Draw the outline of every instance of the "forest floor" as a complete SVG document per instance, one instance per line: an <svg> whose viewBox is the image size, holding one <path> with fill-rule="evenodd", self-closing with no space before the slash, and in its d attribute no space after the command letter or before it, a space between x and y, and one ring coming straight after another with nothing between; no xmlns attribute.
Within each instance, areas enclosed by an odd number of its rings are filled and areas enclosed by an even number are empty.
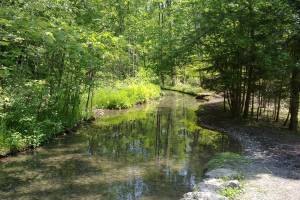
<svg viewBox="0 0 300 200"><path fill-rule="evenodd" d="M245 177L244 192L236 198L240 200L300 200L300 135L293 134L284 129L265 122L243 122L231 119L228 113L224 112L222 108L222 99L218 98L211 101L200 106L199 112L198 112L200 124L204 127L226 133L240 142L243 148L245 154L251 161L250 163L242 167L242 172Z"/></svg>

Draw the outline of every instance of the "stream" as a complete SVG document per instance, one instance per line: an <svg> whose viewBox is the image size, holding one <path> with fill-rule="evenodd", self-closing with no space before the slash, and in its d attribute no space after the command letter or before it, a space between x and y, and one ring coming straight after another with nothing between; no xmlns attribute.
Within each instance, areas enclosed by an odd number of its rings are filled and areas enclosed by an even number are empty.
<svg viewBox="0 0 300 200"><path fill-rule="evenodd" d="M0 199L24 199L28 200L41 199L45 200L70 199L125 200L173 200L180 199L184 193L191 191L195 185L201 181L206 164L214 154L225 151L240 152L241 148L238 142L226 135L198 127L195 111L200 103L196 101L194 97L174 92L164 92L165 94L160 100L137 106L128 110L114 111L107 111L104 116L98 119L92 124L83 126L74 134L58 137L50 143L31 152L22 153L16 156L7 158L0 161Z"/></svg>

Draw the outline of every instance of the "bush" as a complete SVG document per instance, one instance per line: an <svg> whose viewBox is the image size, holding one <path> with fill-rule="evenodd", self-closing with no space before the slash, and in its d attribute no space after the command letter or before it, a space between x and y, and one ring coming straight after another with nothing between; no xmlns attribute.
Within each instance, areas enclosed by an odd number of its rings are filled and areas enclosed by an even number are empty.
<svg viewBox="0 0 300 200"><path fill-rule="evenodd" d="M59 115L56 113L63 113L62 109L57 105L55 96L51 98L49 96L42 98L45 94L46 88L45 90L44 85L37 81L33 81L18 87L11 89L9 95L3 92L0 96L0 155L5 155L11 152L14 152L22 150L28 147L37 147L57 133L62 130L65 126L68 127L68 122L70 118L73 119L73 116L66 115L66 116Z"/></svg>

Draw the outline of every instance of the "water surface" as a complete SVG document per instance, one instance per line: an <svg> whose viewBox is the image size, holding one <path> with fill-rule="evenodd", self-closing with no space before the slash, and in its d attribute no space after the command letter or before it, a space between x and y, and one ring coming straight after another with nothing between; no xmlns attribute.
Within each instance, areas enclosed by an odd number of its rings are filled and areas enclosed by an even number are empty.
<svg viewBox="0 0 300 200"><path fill-rule="evenodd" d="M124 111L110 111L102 118L97 120L94 124L81 128L76 134L57 138L50 144L33 152L2 160L0 168L0 199L87 199L110 200L169 200L180 199L184 193L189 191L201 180L206 163L216 152L231 151L241 151L238 143L227 136L223 134L207 130L198 126L196 122L195 110L199 104L193 97L172 92L166 92L165 96L159 101Z"/></svg>

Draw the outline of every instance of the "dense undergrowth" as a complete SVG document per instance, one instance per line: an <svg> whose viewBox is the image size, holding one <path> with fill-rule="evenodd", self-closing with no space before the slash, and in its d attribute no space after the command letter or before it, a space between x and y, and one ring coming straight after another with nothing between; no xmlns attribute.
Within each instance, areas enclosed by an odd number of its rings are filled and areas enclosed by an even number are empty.
<svg viewBox="0 0 300 200"><path fill-rule="evenodd" d="M27 107L23 105L13 105L15 112L6 113L6 116L2 118L2 122L0 125L0 155L4 155L8 153L15 152L30 147L36 147L47 141L66 128L69 127L67 123L60 118L52 118L43 120L31 113L30 106ZM140 84L135 84L123 85L119 87L98 89L94 97L94 104L93 108L122 109L131 107L138 103L143 103L151 99L158 98L160 95L160 87L151 83L142 83ZM83 109L78 112L83 113ZM77 118L78 122L81 118L79 117ZM82 118L83 114L79 114Z"/></svg>
<svg viewBox="0 0 300 200"><path fill-rule="evenodd" d="M63 107L58 107L52 110L43 110L42 103L39 96L33 94L36 92L38 94L42 92L36 88L30 92L26 90L26 94L20 94L13 96L10 94L1 102L7 110L1 113L0 122L0 155L4 155L22 150L31 147L36 147L48 141L59 133L64 131L67 128L71 128L75 124L84 118L91 117L90 112L88 116L85 109L85 102L87 101L87 97L86 93L83 93L77 102L72 114L66 117L60 111L64 110L63 103L56 105ZM130 78L120 81L115 81L114 85L110 87L100 87L94 91L91 109L92 110L99 108L108 109L122 109L131 107L139 103L143 103L160 96L160 87L152 83L153 79L149 80L147 72L142 71L137 73L136 77ZM35 113L39 108L41 113Z"/></svg>
<svg viewBox="0 0 300 200"><path fill-rule="evenodd" d="M135 82L137 83L125 83L113 88L108 87L104 88L101 88L96 91L94 101L95 107L99 108L116 109L120 109L129 108L139 103L143 103L147 101L152 99L157 98L160 96L160 87L151 83L145 83L141 82L139 83Z"/></svg>
<svg viewBox="0 0 300 200"><path fill-rule="evenodd" d="M46 89L41 87L41 83L35 83L25 88L14 88L9 94L5 95L5 101L1 101L2 107L0 118L0 155L4 155L30 147L36 147L53 137L56 133L61 132L64 128L73 126L80 118L80 112L75 106L71 116L71 113L68 117L64 116L69 114L65 111L68 108L64 108L63 99L65 97L60 94L55 99L50 97L44 97L41 101L41 96L44 94ZM54 100L58 101L60 104L53 105Z"/></svg>

